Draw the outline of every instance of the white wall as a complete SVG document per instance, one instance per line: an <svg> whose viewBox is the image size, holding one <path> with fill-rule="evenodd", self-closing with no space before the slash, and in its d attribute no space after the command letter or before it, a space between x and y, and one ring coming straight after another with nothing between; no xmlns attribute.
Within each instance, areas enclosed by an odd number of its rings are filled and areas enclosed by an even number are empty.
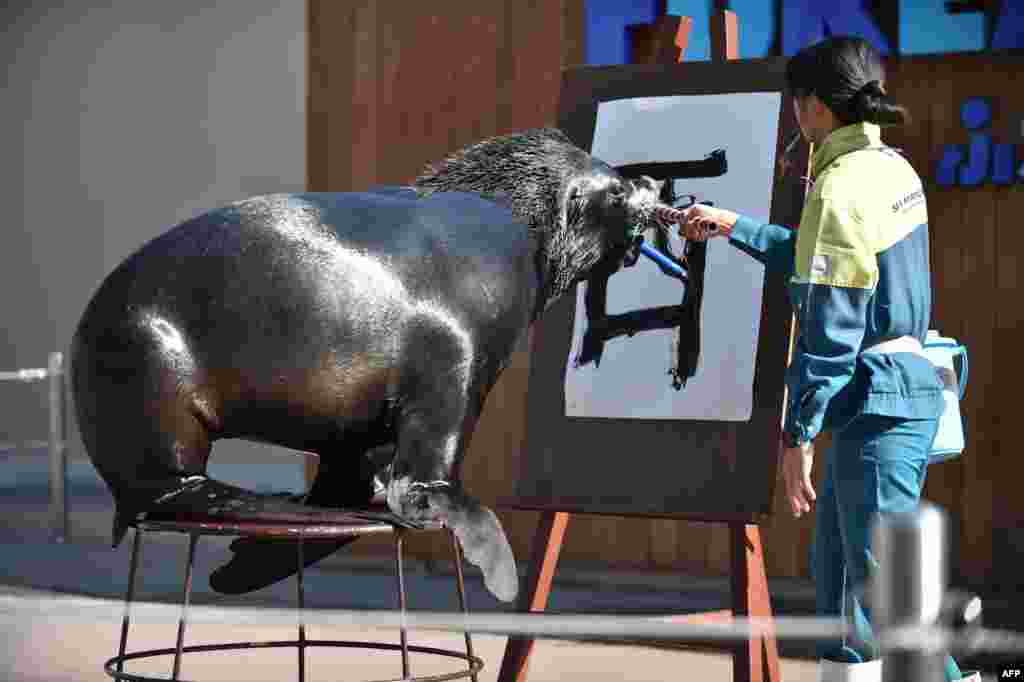
<svg viewBox="0 0 1024 682"><path fill-rule="evenodd" d="M82 309L102 278L122 259L148 239L199 211L255 193L302 190L305 182L305 0L253 0L222 2L211 0L108 0L101 9L87 9L88 3L32 2L30 9L0 8L0 26L7 27L0 46L6 69L0 118L0 197L3 220L0 235L0 308L4 330L0 337L0 369L44 366L49 350L66 350ZM30 388L0 384L0 439L45 437L45 415Z"/></svg>

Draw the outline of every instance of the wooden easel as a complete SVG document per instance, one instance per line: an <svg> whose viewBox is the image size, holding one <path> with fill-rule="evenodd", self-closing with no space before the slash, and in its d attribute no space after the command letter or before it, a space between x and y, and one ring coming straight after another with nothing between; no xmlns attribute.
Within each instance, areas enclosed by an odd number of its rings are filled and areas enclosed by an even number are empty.
<svg viewBox="0 0 1024 682"><path fill-rule="evenodd" d="M730 621L736 617L772 618L772 613L759 526L744 519L722 521L728 525L731 560L731 609L676 616L671 620L681 623L717 623ZM509 501L503 507L542 512L534 539L525 585L516 608L521 612L541 612L545 610L571 511L560 505L526 501ZM692 18L662 16L653 25L633 28L634 62L651 64L682 61L692 26ZM706 643L706 648L731 650L733 659L733 678L735 682L780 682L777 642L772 633L732 645ZM738 59L738 22L735 13L718 9L713 15L711 23L712 57L714 61ZM525 637L509 637L498 678L499 682L525 682L534 639Z"/></svg>

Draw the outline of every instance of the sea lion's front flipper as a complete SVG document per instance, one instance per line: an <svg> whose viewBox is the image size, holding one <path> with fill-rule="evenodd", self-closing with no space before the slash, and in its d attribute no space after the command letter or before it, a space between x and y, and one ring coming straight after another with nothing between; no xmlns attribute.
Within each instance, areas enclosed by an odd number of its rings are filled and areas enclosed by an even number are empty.
<svg viewBox="0 0 1024 682"><path fill-rule="evenodd" d="M493 511L465 495L450 496L446 490L427 493L430 510L444 520L445 525L452 530L459 542L466 560L481 569L486 587L500 601L511 602L518 596L519 578L514 556L502 526Z"/></svg>
<svg viewBox="0 0 1024 682"><path fill-rule="evenodd" d="M586 282L584 301L586 312L586 327L580 351L575 361L575 367L581 367L592 362L599 367L607 335L607 314L606 309L607 289L611 272L606 267L592 273Z"/></svg>
<svg viewBox="0 0 1024 682"><path fill-rule="evenodd" d="M466 560L480 568L483 574L485 585L491 593L500 600L510 602L516 599L519 586L519 580L514 556L501 525L493 511L481 506L474 510L467 510L452 514L449 518L449 526L459 540Z"/></svg>

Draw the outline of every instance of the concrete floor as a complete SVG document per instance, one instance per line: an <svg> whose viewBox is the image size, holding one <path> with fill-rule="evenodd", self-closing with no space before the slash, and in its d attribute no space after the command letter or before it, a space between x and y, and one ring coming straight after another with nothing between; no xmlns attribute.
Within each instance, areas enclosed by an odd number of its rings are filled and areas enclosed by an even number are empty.
<svg viewBox="0 0 1024 682"><path fill-rule="evenodd" d="M536 643L527 677L534 682L599 682L685 680L731 680L730 658L721 654L643 647L547 640ZM119 622L59 624L33 619L22 623L4 643L1 679L22 682L47 682L60 681L90 682L110 679L102 670L102 663L117 650ZM191 654L182 659L182 680L204 681L273 682L297 679L296 653L293 649ZM313 649L307 652L307 681L396 679L402 675L398 653ZM295 637L293 629L237 625L229 630L218 626L196 626L189 629L187 644L231 640L270 641ZM504 636L475 636L474 651L486 664L478 679L483 682L496 680L505 643ZM141 625L132 631L128 650L174 646L174 625L162 625ZM377 630L356 631L337 628L311 628L308 638L395 642L396 632ZM434 675L459 670L459 662L414 653L410 662L412 675ZM814 662L786 658L781 662L782 676L788 682L811 682L817 673ZM418 632L411 635L409 643L459 650L464 643L458 634ZM127 665L125 672L169 678L173 657L167 656Z"/></svg>

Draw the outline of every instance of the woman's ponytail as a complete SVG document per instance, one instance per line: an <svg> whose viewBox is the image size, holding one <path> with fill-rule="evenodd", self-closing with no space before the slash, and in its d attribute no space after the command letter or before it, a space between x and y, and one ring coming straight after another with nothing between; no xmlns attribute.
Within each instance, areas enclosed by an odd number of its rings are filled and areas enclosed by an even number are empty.
<svg viewBox="0 0 1024 682"><path fill-rule="evenodd" d="M849 108L853 118L858 121L865 121L883 126L890 125L904 125L910 122L909 112L902 106L894 103L888 96L881 81L874 79L864 84L851 98Z"/></svg>

